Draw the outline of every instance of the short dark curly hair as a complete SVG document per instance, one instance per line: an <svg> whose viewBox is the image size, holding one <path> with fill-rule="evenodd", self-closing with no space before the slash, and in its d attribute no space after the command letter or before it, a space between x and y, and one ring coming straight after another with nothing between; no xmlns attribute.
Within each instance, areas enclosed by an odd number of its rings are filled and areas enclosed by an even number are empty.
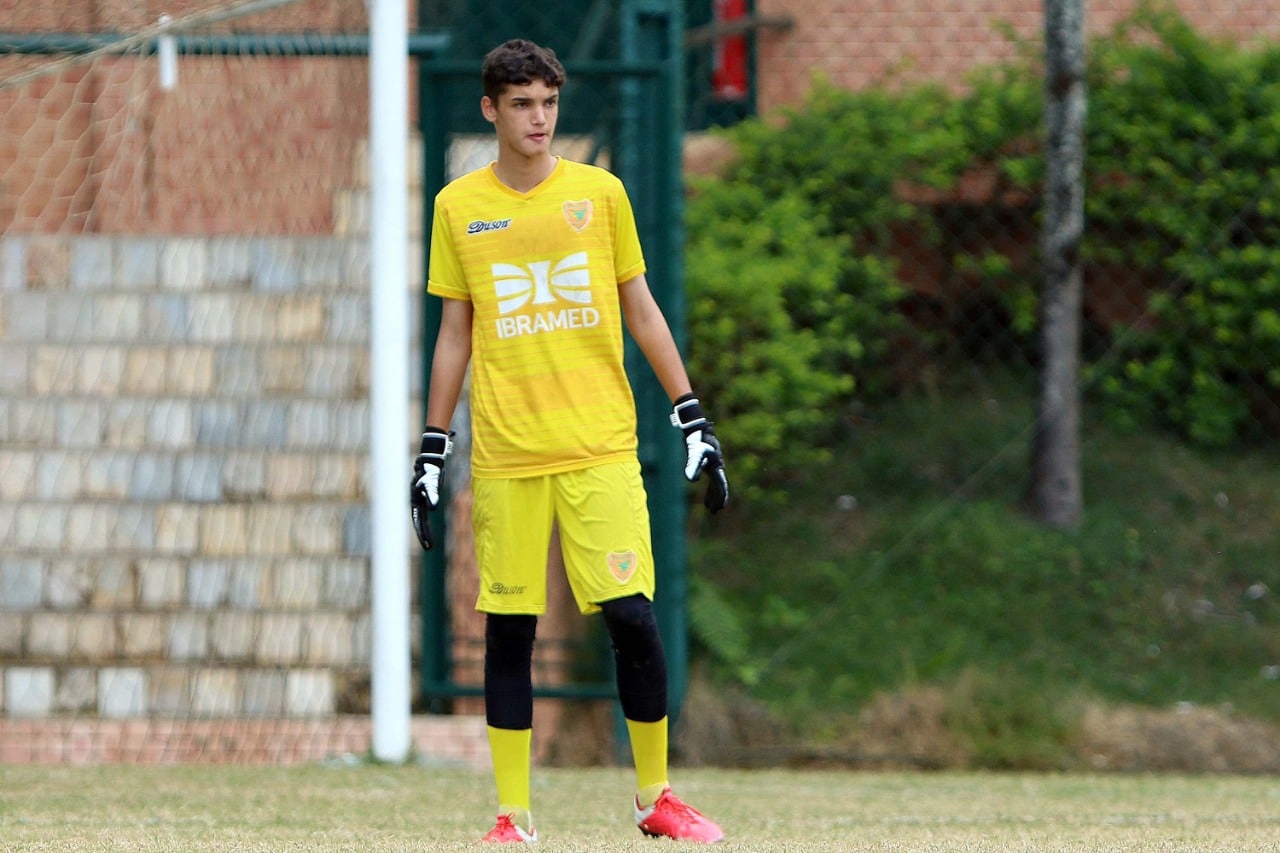
<svg viewBox="0 0 1280 853"><path fill-rule="evenodd" d="M565 70L553 50L523 39L511 39L492 49L484 58L482 69L482 80L483 94L495 102L508 86L526 85L538 78L551 88L562 88L567 78Z"/></svg>

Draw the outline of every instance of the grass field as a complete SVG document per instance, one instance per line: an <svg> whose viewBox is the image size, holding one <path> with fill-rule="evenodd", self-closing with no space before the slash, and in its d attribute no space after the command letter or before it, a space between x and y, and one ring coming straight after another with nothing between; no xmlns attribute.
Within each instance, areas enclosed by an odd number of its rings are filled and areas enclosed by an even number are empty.
<svg viewBox="0 0 1280 853"><path fill-rule="evenodd" d="M1280 779L1265 777L1111 776L680 770L675 779L686 798L722 822L729 835L721 851L1256 851L1280 849ZM246 767L0 767L0 847L7 851L437 851L470 849L491 821L491 781L488 773L450 768L316 765L296 768ZM542 849L576 851L659 851L686 847L641 837L629 818L629 769L538 769L533 783Z"/></svg>

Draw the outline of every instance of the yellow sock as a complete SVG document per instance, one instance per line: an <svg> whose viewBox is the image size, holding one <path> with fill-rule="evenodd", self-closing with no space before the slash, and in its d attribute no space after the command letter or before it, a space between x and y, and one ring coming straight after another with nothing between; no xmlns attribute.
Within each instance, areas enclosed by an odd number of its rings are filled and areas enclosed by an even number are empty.
<svg viewBox="0 0 1280 853"><path fill-rule="evenodd" d="M487 727L499 804L499 814L510 814L514 823L527 831L532 830L530 784L531 746L531 729L511 730Z"/></svg>
<svg viewBox="0 0 1280 853"><path fill-rule="evenodd" d="M644 723L627 719L626 723L630 737L637 781L637 798L642 808L654 804L668 784L668 719L665 717L655 723Z"/></svg>

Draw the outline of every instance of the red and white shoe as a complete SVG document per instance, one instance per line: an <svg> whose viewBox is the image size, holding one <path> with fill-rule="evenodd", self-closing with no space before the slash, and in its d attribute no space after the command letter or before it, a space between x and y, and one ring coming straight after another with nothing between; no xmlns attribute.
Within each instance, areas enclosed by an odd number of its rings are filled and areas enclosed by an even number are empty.
<svg viewBox="0 0 1280 853"><path fill-rule="evenodd" d="M724 834L718 825L678 798L668 786L653 805L642 809L637 802L633 801L635 816L638 827L645 835L704 843L715 843L723 840Z"/></svg>
<svg viewBox="0 0 1280 853"><path fill-rule="evenodd" d="M501 814L497 816L496 826L481 839L481 843L533 843L537 841L537 829L527 832L513 822L510 815Z"/></svg>

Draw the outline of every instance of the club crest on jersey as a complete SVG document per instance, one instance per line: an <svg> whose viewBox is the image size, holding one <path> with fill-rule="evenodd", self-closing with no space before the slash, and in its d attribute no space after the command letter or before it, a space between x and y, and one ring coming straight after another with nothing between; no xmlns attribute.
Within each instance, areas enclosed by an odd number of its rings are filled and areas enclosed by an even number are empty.
<svg viewBox="0 0 1280 853"><path fill-rule="evenodd" d="M607 556L607 560L610 571L620 583L625 583L634 575L637 565L637 558L634 551L629 550L624 552L610 552Z"/></svg>
<svg viewBox="0 0 1280 853"><path fill-rule="evenodd" d="M593 210L593 205L590 199L571 201L565 201L563 205L563 213L568 224L578 232L582 232L591 221Z"/></svg>

